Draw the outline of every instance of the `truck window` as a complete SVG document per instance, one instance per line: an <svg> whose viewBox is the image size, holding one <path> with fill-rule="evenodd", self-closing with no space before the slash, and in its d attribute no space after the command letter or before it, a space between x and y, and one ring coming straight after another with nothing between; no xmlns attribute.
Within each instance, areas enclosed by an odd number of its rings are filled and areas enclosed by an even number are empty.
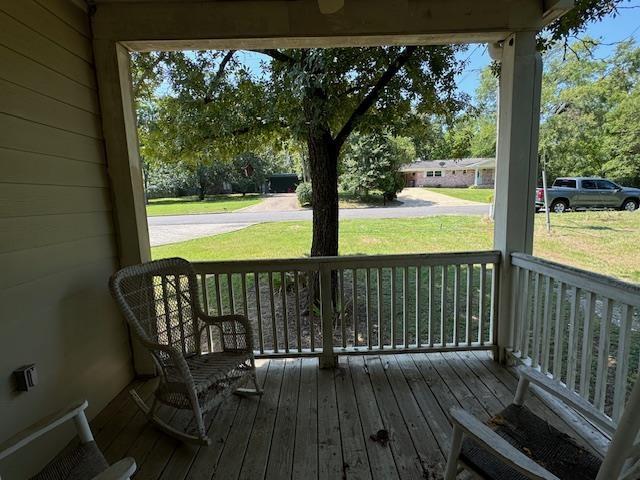
<svg viewBox="0 0 640 480"><path fill-rule="evenodd" d="M597 180L598 187L599 189L608 190L614 190L618 187L615 184L609 181L605 180Z"/></svg>
<svg viewBox="0 0 640 480"><path fill-rule="evenodd" d="M583 189L589 189L594 190L599 189L595 180L582 180L581 185Z"/></svg>
<svg viewBox="0 0 640 480"><path fill-rule="evenodd" d="M576 180L574 179L556 179L554 182L553 187L574 188L575 190L576 186Z"/></svg>

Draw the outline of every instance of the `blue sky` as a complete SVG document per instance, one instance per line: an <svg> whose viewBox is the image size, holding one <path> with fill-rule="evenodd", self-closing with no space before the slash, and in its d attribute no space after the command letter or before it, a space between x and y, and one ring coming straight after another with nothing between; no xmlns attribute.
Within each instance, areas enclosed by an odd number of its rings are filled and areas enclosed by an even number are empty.
<svg viewBox="0 0 640 480"><path fill-rule="evenodd" d="M640 0L621 3L622 8L616 17L608 17L599 22L589 25L585 32L579 36L588 36L600 40L604 43L615 43L633 36L640 44ZM459 56L464 59L468 58L468 64L465 70L458 78L458 86L464 91L472 95L478 83L480 70L491 62L489 56L484 45L471 45L468 50ZM600 57L606 57L615 46L600 46L596 54Z"/></svg>
<svg viewBox="0 0 640 480"><path fill-rule="evenodd" d="M583 33L578 36L582 37L587 36L601 41L606 44L616 43L633 37L640 44L640 0L623 1L617 17L609 16L599 22L589 25ZM458 76L457 83L460 89L472 96L478 84L480 71L491 63L485 44L472 44L458 56L468 62L464 71ZM251 52L239 52L239 56L245 64L255 75L260 75L260 61L268 59L263 55ZM596 56L601 57L607 57L616 46L604 45L596 49Z"/></svg>

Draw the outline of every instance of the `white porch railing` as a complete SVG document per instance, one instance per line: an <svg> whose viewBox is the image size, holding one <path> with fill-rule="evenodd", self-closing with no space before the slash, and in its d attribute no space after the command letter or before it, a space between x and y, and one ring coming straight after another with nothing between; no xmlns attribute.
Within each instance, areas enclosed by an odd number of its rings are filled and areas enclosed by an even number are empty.
<svg viewBox="0 0 640 480"><path fill-rule="evenodd" d="M561 265L524 254L513 254L511 261L514 268L512 314L514 321L511 342L515 356L548 374L579 394L617 422L620 417L628 394L640 370L640 287L605 276Z"/></svg>
<svg viewBox="0 0 640 480"><path fill-rule="evenodd" d="M204 295L203 305L212 314L243 313L253 324L255 353L260 356L289 355L320 355L323 351L332 354L403 351L491 349L495 344L497 328L496 309L499 251L416 255L321 257L286 260L268 260L195 263ZM319 295L311 293L319 286Z"/></svg>

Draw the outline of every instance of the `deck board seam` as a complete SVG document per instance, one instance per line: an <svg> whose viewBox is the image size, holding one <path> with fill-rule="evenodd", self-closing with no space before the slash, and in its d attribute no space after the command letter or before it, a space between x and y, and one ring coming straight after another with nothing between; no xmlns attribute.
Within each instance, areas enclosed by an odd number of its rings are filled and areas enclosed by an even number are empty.
<svg viewBox="0 0 640 480"><path fill-rule="evenodd" d="M288 360L283 360L284 363L281 375L282 377L278 390L278 398L276 406L276 412L273 419L272 424L270 436L269 446L266 457L266 461L264 466L264 470L262 478L265 478L268 470L269 461L271 454L272 449L276 423L280 412L278 407L279 407L282 397L282 391L285 380L285 376L287 372L287 365L291 359L286 359ZM248 447L245 451L245 458L247 453ZM255 418L253 424L255 427ZM243 458L243 466L244 464L244 456ZM256 417L257 419L257 412Z"/></svg>
<svg viewBox="0 0 640 480"><path fill-rule="evenodd" d="M351 370L351 366L348 360L344 363L350 379L351 390L353 393L354 403L358 417L358 420L362 434L363 439L364 451L367 459L367 463L369 468L369 472L372 479L374 478L373 472L371 467L371 463L368 450L366 447L367 438L361 416L360 410L360 406L358 405L356 393ZM344 462L344 450L343 452L343 464Z"/></svg>
<svg viewBox="0 0 640 480"><path fill-rule="evenodd" d="M389 376L390 367L385 369L383 364L383 370L385 374L385 378L388 384L403 422L415 451L417 457L420 461L421 466L424 472L425 467L422 461L423 459L409 424L405 411L401 406L398 396ZM399 373L402 377L401 381L405 382L407 390L410 392L410 400L414 402L418 413L421 415L429 430L436 446L438 445L436 438L431 425L427 418L423 415L421 410L414 397L410 387L406 380L404 373L397 362L396 355L389 356L397 363L396 364ZM444 461L446 457L442 455L439 447L436 449L440 452L439 459L442 463L442 467L444 472ZM428 467L433 467L432 465L428 465Z"/></svg>
<svg viewBox="0 0 640 480"><path fill-rule="evenodd" d="M408 381L400 364L400 362L397 358L397 354L394 355L392 355L393 360L396 364L398 371L402 377L402 381L406 382L407 389L410 393L411 399L415 404L416 409L420 413L428 428L437 446L439 444L431 422L429 422L429 418L423 412ZM400 405L395 389L392 386L391 389L402 416L408 429L409 429L405 415ZM441 452L442 460L446 459L447 452L443 452L441 448L437 448ZM387 380L391 387L391 382L391 381L387 375ZM414 441L414 448L418 451Z"/></svg>

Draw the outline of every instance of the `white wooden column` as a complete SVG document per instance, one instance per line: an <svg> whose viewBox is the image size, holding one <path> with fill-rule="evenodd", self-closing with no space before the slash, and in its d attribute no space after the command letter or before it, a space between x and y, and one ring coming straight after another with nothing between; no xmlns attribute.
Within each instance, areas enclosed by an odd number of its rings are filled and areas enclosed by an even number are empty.
<svg viewBox="0 0 640 480"><path fill-rule="evenodd" d="M516 32L506 39L499 54L501 65L499 87L499 100L495 208L494 247L502 252L502 263L500 271L498 315L499 328L498 333L499 356L501 361L505 359L505 350L509 345L514 320L511 316L511 279L510 256L512 252L532 253L533 239L534 201L536 184L542 62L540 54L536 50L536 31Z"/></svg>
<svg viewBox="0 0 640 480"><path fill-rule="evenodd" d="M129 52L121 45L115 41L95 39L94 44L94 53L100 101L107 162L119 253L119 262L121 266L139 263L150 260L149 238L145 208L141 162L140 164L135 112L132 95L129 59ZM150 355L135 338L131 338L135 371L141 375L155 373L155 368Z"/></svg>

